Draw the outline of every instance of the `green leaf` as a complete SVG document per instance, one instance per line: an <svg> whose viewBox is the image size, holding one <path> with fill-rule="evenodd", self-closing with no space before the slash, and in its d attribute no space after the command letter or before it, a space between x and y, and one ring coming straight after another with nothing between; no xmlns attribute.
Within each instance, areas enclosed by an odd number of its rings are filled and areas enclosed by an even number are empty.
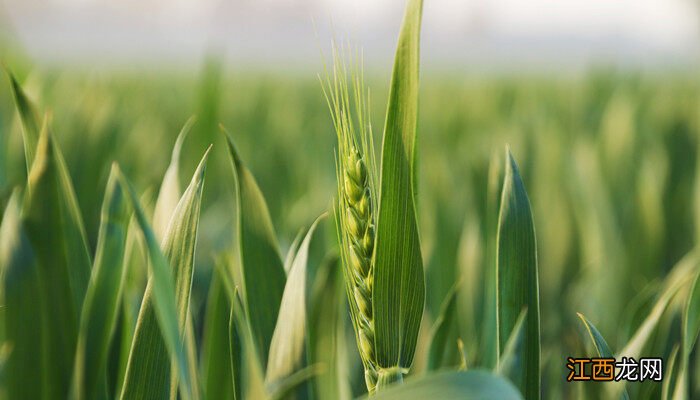
<svg viewBox="0 0 700 400"><path fill-rule="evenodd" d="M540 335L539 312L539 289L537 255L534 225L528 197L512 154L507 149L505 173L499 218L497 238L497 314L499 357L514 329L521 311L525 308L529 311L525 321L524 344L521 348L522 353L517 357L527 361L518 375L513 377L513 381L527 399L540 399Z"/></svg>
<svg viewBox="0 0 700 400"><path fill-rule="evenodd" d="M203 185L207 159L210 149L208 149L197 168L189 186L183 195L173 215L164 239L162 253L139 205L135 193L130 188L130 193L138 221L146 240L152 269L140 311L128 364L121 397L125 399L138 398L166 398L170 395L171 365L171 358L176 366L180 382L181 396L186 399L199 397L183 340L188 314L189 301Z"/></svg>
<svg viewBox="0 0 700 400"><path fill-rule="evenodd" d="M232 362L238 362L239 369L235 364L232 368L234 372L234 382L237 399L267 399L268 395L264 383L262 366L258 354L250 325L245 317L243 304L237 289L232 295L232 308L230 320L230 346L232 358Z"/></svg>
<svg viewBox="0 0 700 400"><path fill-rule="evenodd" d="M581 313L577 313L577 314L583 323L587 331L599 357L604 358L614 358L615 356L602 335L594 325ZM619 396L615 396L610 398L619 398L625 400L629 400L629 396L626 389L624 387L624 381L620 381L620 383L610 383L610 387L614 385L620 387L621 393Z"/></svg>
<svg viewBox="0 0 700 400"><path fill-rule="evenodd" d="M102 379L105 372L110 339L114 330L125 273L124 262L125 246L130 216L127 199L117 179L118 169L113 164L106 188L101 214L101 224L98 238L96 256L91 278L87 291L81 318L72 385L72 399L97 398L98 382Z"/></svg>
<svg viewBox="0 0 700 400"><path fill-rule="evenodd" d="M527 310L523 309L520 314L511 335L506 344L500 358L497 368L499 374L514 381L520 372L525 366L526 361L522 357L524 353L523 349L525 334L525 323L527 314Z"/></svg>
<svg viewBox="0 0 700 400"><path fill-rule="evenodd" d="M7 71L10 79L15 103L22 122L24 147L28 174L30 174L36 153L43 150L38 148L42 135L48 135L48 148L45 149L48 154L49 165L47 168L58 186L56 197L63 199L58 203L63 214L62 232L66 239L66 256L71 275L71 283L77 311L79 314L89 278L92 261L89 254L85 229L73 186L64 158L49 131L49 114L45 115L42 124L38 108L31 101L11 73Z"/></svg>
<svg viewBox="0 0 700 400"><path fill-rule="evenodd" d="M446 367L456 367L460 365L460 359L461 355L457 343L457 296L459 284L455 284L448 293L441 307L440 313L437 318L434 324L431 336L430 345L428 353L427 370L434 371Z"/></svg>
<svg viewBox="0 0 700 400"><path fill-rule="evenodd" d="M242 345L239 332L238 333L237 323L234 314L235 311L232 305L229 320L229 334L228 336L229 340L228 344L230 361L230 366L232 386L233 396L234 400L242 399L242 365ZM261 371L259 375L263 375Z"/></svg>
<svg viewBox="0 0 700 400"><path fill-rule="evenodd" d="M668 359L666 363L667 367L663 377L664 379L662 385L661 392L662 400L667 400L672 398L672 383L678 381L677 375L678 369L677 365L678 363L678 357L680 350L680 345L676 344L673 348Z"/></svg>
<svg viewBox="0 0 700 400"><path fill-rule="evenodd" d="M384 369L397 368L403 372L412 365L425 301L425 282L415 206L415 149L418 101L419 42L422 6L422 0L409 0L397 47L391 82L383 142L381 176L374 265L375 284L372 296L372 303L375 328L375 346L378 365Z"/></svg>
<svg viewBox="0 0 700 400"><path fill-rule="evenodd" d="M688 355L692 351L700 333L700 272L696 274L688 298L684 312L683 326L684 328L684 344L685 350Z"/></svg>
<svg viewBox="0 0 700 400"><path fill-rule="evenodd" d="M222 280L220 269L216 267L209 290L202 343L202 357L201 366L202 386L207 398L214 399L229 399L233 397L233 387L229 343L229 324L231 309L229 298ZM223 261L216 260L217 264Z"/></svg>
<svg viewBox="0 0 700 400"><path fill-rule="evenodd" d="M265 381L268 388L278 385L280 381L284 380L306 366L308 362L308 328L309 318L308 314L309 292L309 274L308 269L309 247L318 223L326 216L322 215L314 222L300 245L290 269L281 304L277 324L272 338L266 372ZM308 395L309 386L303 384L296 393L303 398Z"/></svg>
<svg viewBox="0 0 700 400"><path fill-rule="evenodd" d="M324 371L315 378L314 393L318 399L350 399L350 385L346 378L348 372L343 363L345 346L345 318L348 312L346 302L344 280L339 258L337 254L331 252L321 263L315 279L312 300L311 322L309 342L311 343L311 363L324 366Z"/></svg>
<svg viewBox="0 0 700 400"><path fill-rule="evenodd" d="M42 351L42 337L45 314L42 307L44 293L41 289L39 278L39 267L21 219L21 193L15 189L5 210L0 231L0 274L3 278L3 294L5 334L5 341L12 347L5 369L4 387L8 398L17 399L41 399L44 392L48 397L48 379L47 370L50 365L46 353Z"/></svg>
<svg viewBox="0 0 700 400"><path fill-rule="evenodd" d="M288 275L291 268L299 247L301 241L303 237L303 230L300 230L295 238L291 244L289 248L283 264L285 273Z"/></svg>
<svg viewBox="0 0 700 400"><path fill-rule="evenodd" d="M153 227L157 238L162 239L166 231L172 215L179 201L181 194L179 178L179 164L182 145L187 135L191 129L195 121L195 117L190 117L186 122L179 134L173 147L170 164L167 169L162 182L156 203L153 218Z"/></svg>
<svg viewBox="0 0 700 400"><path fill-rule="evenodd" d="M664 281L661 294L649 313L635 333L624 348L619 353L620 356L639 358L642 354L644 347L654 331L655 331L663 315L676 293L692 279L699 263L698 256L695 252L691 252L681 259L672 269L668 274Z"/></svg>
<svg viewBox="0 0 700 400"><path fill-rule="evenodd" d="M274 384L270 385L268 391L270 393L269 398L271 400L293 399L299 387L321 373L324 369L319 365L312 365L299 370L288 376L274 382Z"/></svg>
<svg viewBox="0 0 700 400"><path fill-rule="evenodd" d="M40 135L41 127L41 116L36 106L31 101L25 93L13 74L8 69L6 71L10 80L14 100L20 117L22 127L24 148L27 173L30 171L34 158L35 152Z"/></svg>
<svg viewBox="0 0 700 400"><path fill-rule="evenodd" d="M683 400L689 397L689 389L690 383L688 378L691 352L693 352L700 330L700 272L698 272L695 277L689 292L683 313L682 320L682 339L679 357L680 358L676 382L673 395L673 400Z"/></svg>
<svg viewBox="0 0 700 400"><path fill-rule="evenodd" d="M418 379L408 380L405 384L389 388L369 398L376 400L420 400L429 399L452 400L513 400L522 399L516 388L505 379L484 371L473 370L464 372L460 371L441 372L430 374Z"/></svg>
<svg viewBox="0 0 700 400"><path fill-rule="evenodd" d="M71 183L66 171L60 151L49 133L46 120L37 147L36 156L28 178L28 191L23 210L24 227L38 262L39 279L45 311L44 341L49 373L46 383L52 396L64 397L68 395L77 340L78 320L89 278L91 262L87 250L84 230Z"/></svg>
<svg viewBox="0 0 700 400"><path fill-rule="evenodd" d="M483 319L481 333L482 352L480 351L484 366L490 368L497 366L498 358L498 344L497 311L496 307L497 299L497 272L496 268L498 215L500 208L500 192L503 185L503 162L495 150L489 161L486 200L485 235L484 280L484 286Z"/></svg>
<svg viewBox="0 0 700 400"><path fill-rule="evenodd" d="M615 356L608 345L601 333L597 329L582 313L576 313L581 320L586 328L591 340L595 347L599 357L611 358Z"/></svg>
<svg viewBox="0 0 700 400"><path fill-rule="evenodd" d="M226 133L229 152L234 172L237 197L238 212L237 216L239 249L244 303L247 316L262 366L266 368L270 346L278 315L286 278L276 238L266 202L253 176L243 163L230 135Z"/></svg>

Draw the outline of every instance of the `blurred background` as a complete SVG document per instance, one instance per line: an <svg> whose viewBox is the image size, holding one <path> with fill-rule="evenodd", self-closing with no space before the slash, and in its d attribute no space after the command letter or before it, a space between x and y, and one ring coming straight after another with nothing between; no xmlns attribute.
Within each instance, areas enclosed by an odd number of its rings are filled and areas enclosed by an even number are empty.
<svg viewBox="0 0 700 400"><path fill-rule="evenodd" d="M37 62L108 68L126 67L168 63L191 67L199 64L205 54L215 52L235 66L252 65L270 70L287 70L291 67L317 69L319 43L325 45L334 32L338 36L351 38L365 49L369 66L384 66L392 60L395 34L402 17L404 2L400 0L79 0L3 0L2 23L5 34L11 34ZM424 66L428 68L500 68L519 71L524 67L554 69L567 68L581 69L593 63L604 62L619 65L677 66L693 62L698 46L700 7L695 0L587 0L534 0L526 2L515 0L434 0L425 5L423 41Z"/></svg>
<svg viewBox="0 0 700 400"><path fill-rule="evenodd" d="M622 347L648 311L667 272L694 247L700 234L700 165L697 161L700 132L700 3L690 0L424 0L419 123L419 216L428 288L424 336L429 335L431 325L452 285L460 276L458 334L464 341L469 365L490 365L479 352L489 295L484 284L494 264L496 215L504 146L509 143L523 174L535 217L539 253L543 348L544 390L555 398L570 396L575 385L564 383L566 355L587 355L575 312L583 312L605 335L613 349ZM380 144L391 65L404 5L403 0L0 0L0 57L42 109L52 111L54 133L66 157L93 250L96 241L103 190L111 162L117 161L153 206L178 131L191 114L199 118L183 149L181 177L184 186L209 142L215 144L204 195L192 308L200 327L214 257L231 249L234 238L232 176L218 124L223 123L232 133L268 201L283 253L300 230L331 205L336 188L333 155L335 135L319 81L334 37L363 49L367 80L371 89L374 132ZM25 182L21 135L7 79L0 79L0 204L3 209L12 188ZM651 355L667 354L679 339L678 314L668 313L663 332L655 337ZM694 353L693 388L700 394L700 356ZM659 385L645 385L640 390L653 396Z"/></svg>

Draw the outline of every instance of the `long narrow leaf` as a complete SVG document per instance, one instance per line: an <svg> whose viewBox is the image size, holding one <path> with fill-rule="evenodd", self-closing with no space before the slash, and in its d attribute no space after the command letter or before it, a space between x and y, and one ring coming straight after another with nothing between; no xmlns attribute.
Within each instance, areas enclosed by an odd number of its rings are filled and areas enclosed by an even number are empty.
<svg viewBox="0 0 700 400"><path fill-rule="evenodd" d="M208 399L231 399L234 394L230 357L229 340L229 324L231 309L230 301L218 268L214 272L209 291L202 344L202 358L201 362L202 374L202 388ZM217 263L222 262L217 259Z"/></svg>
<svg viewBox="0 0 700 400"><path fill-rule="evenodd" d="M278 315L286 278L284 269L272 223L265 200L251 172L245 167L230 135L226 134L229 152L233 167L237 191L238 211L237 215L239 248L241 265L244 305L259 356L264 369L266 367L270 346Z"/></svg>
<svg viewBox="0 0 700 400"><path fill-rule="evenodd" d="M437 370L446 367L456 367L460 365L461 354L457 345L457 336L458 331L457 326L457 296L459 285L455 284L452 288L445 299L441 307L440 311L433 328L428 355L427 369L431 371Z"/></svg>
<svg viewBox="0 0 700 400"><path fill-rule="evenodd" d="M347 371L343 364L345 340L345 318L347 314L345 291L342 271L337 254L330 254L321 264L317 274L312 297L311 326L310 325L311 363L323 365L325 370L317 377L314 387L314 393L318 399L333 398L331 399L345 400L350 398L350 385L346 378Z"/></svg>
<svg viewBox="0 0 700 400"><path fill-rule="evenodd" d="M506 348L506 343L517 323L518 318L524 307L528 310L525 325L524 345L520 348L522 352L518 357L526 361L518 375L512 377L514 382L519 388L525 397L532 400L540 398L540 335L539 312L539 286L536 243L534 225L528 197L516 164L509 150L507 149L505 175L502 193L497 238L497 315L499 352Z"/></svg>
<svg viewBox="0 0 700 400"><path fill-rule="evenodd" d="M187 121L178 135L174 146L172 152L170 164L167 169L162 182L156 203L153 218L153 227L156 234L157 238L162 239L164 235L171 217L178 203L181 196L181 192L179 178L180 155L183 143L195 121L195 117L191 117Z"/></svg>
<svg viewBox="0 0 700 400"><path fill-rule="evenodd" d="M7 70L15 103L20 117L22 127L24 148L27 173L30 171L34 158L36 147L39 139L41 127L41 116L37 108L28 97L12 73Z"/></svg>
<svg viewBox="0 0 700 400"><path fill-rule="evenodd" d="M593 324L582 314L578 312L578 315L585 327L594 346L599 357L606 358L614 358L615 356L603 336ZM610 398L619 398L623 400L629 400L629 396L626 389L624 387L624 383L611 383L611 385L619 385L621 388L621 395Z"/></svg>
<svg viewBox="0 0 700 400"><path fill-rule="evenodd" d="M497 369L499 374L514 381L520 372L525 366L526 360L521 358L524 353L522 347L524 345L525 331L525 322L527 314L527 310L525 308L521 313L511 334L501 354L501 358L499 360Z"/></svg>
<svg viewBox="0 0 700 400"><path fill-rule="evenodd" d="M380 190L380 200L375 249L375 284L372 296L372 303L375 328L375 348L378 365L383 368L398 368L403 371L412 365L425 299L425 282L415 206L415 149L418 103L419 46L422 6L422 0L409 0L397 47L390 89L383 143Z"/></svg>
<svg viewBox="0 0 700 400"><path fill-rule="evenodd" d="M265 379L267 387L272 387L306 366L308 362L308 344L309 318L308 314L309 294L309 275L308 271L309 247L316 228L325 215L320 217L314 222L300 245L290 269L281 304L277 324L272 338ZM309 386L303 385L299 388L300 396L308 396Z"/></svg>
<svg viewBox="0 0 700 400"><path fill-rule="evenodd" d="M23 226L21 218L21 193L15 189L5 211L0 229L0 274L3 278L3 290L4 318L6 341L11 347L5 370L4 382L8 398L17 399L39 399L47 391L43 382L47 382L46 370L50 361L45 359L46 353L42 352L42 336L44 323L43 296L39 281L39 270L36 258Z"/></svg>
<svg viewBox="0 0 700 400"><path fill-rule="evenodd" d="M677 374L676 383L673 393L673 400L682 400L688 398L689 388L689 377L690 357L700 332L700 273L697 273L692 284L683 313L682 326L682 341L679 353L679 365Z"/></svg>
<svg viewBox="0 0 700 400"><path fill-rule="evenodd" d="M90 273L90 260L87 249L82 223L76 203L70 201L73 191L62 161L60 152L49 132L45 121L37 147L36 155L28 180L28 191L23 211L24 224L29 240L36 255L39 267L39 279L44 301L45 322L44 333L46 355L50 363L47 367L49 375L46 383L52 396L63 397L68 395L76 346L79 316Z"/></svg>
<svg viewBox="0 0 700 400"><path fill-rule="evenodd" d="M155 240L142 212L136 212L137 218L146 238L151 260L152 272L141 307L122 392L122 399L139 398L167 398L170 393L170 377L171 359L175 357L180 381L181 395L185 398L197 397L197 392L182 338L187 320L189 301L203 185L206 162L209 151L208 149L195 173L189 186L183 195L173 215L163 242L163 253L155 245ZM130 191L135 209L138 204L132 191ZM169 268L173 269L172 276Z"/></svg>
<svg viewBox="0 0 700 400"><path fill-rule="evenodd" d="M124 259L125 245L129 223L129 212L128 203L117 176L118 170L115 164L109 176L102 209L102 219L99 234L95 261L82 312L73 378L72 397L77 399L96 398L97 384L102 378L105 371L110 338L115 327L123 281L125 276Z"/></svg>
<svg viewBox="0 0 700 400"><path fill-rule="evenodd" d="M244 314L244 310L242 301L236 289L233 294L232 302L231 323L230 348L232 352L232 362L237 361L240 368L234 365L232 369L234 373L234 383L237 395L237 399L264 399L269 398L265 388L262 366L258 355L251 328Z"/></svg>

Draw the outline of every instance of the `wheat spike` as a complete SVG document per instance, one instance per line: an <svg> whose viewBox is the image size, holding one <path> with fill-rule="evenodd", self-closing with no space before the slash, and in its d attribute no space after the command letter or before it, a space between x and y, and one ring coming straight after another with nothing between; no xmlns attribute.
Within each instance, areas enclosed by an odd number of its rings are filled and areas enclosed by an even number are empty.
<svg viewBox="0 0 700 400"><path fill-rule="evenodd" d="M359 63L353 66L351 85L348 79L346 66L341 55L345 51L334 48L334 64L331 76L327 71L323 87L329 106L338 140L338 151L336 159L336 167L338 183L338 196L336 210L336 217L347 291L359 352L364 365L366 386L371 394L375 391L379 368L375 354L374 323L372 312L373 266L373 255L375 243L376 178L377 174L374 162L374 149L370 124L367 119L369 93L365 91L361 69L361 56Z"/></svg>

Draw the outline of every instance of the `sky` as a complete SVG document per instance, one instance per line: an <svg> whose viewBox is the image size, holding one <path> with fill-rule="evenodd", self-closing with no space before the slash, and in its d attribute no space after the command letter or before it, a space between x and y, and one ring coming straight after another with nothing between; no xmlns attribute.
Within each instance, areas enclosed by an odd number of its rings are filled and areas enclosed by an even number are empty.
<svg viewBox="0 0 700 400"><path fill-rule="evenodd" d="M391 61L405 0L0 0L0 31L9 31L38 63L90 63L98 65L167 63L184 66L195 64L211 53L219 54L229 62L242 65L263 65L269 68L316 65L319 59L319 49L326 49L333 36L364 48L366 63L384 65ZM597 63L671 65L695 62L700 48L700 0L424 0L422 57L431 66L472 65L576 67Z"/></svg>

